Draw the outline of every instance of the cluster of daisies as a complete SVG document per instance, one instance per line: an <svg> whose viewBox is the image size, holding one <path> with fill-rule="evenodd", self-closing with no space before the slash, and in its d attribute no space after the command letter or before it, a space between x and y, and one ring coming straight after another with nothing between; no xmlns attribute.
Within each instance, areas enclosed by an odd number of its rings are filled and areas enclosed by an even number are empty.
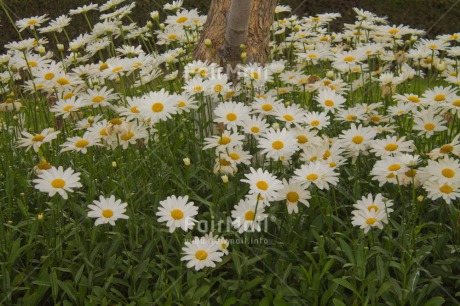
<svg viewBox="0 0 460 306"><path fill-rule="evenodd" d="M101 5L89 4L70 10L68 14L51 20L45 15L18 20L15 24L22 35L33 37L6 44L7 53L0 55L0 112L3 131L19 149L32 154L37 161L33 171L35 188L51 197L58 195L67 200L68 194L83 186L80 182L81 173L63 165L54 165L42 158L52 145L62 154L102 154L111 150L139 150L167 132L167 124L187 123L208 158L212 158L214 174L221 176L224 183L236 184L248 192L236 200L231 214L233 226L238 233L261 230L261 225L270 215L270 205L284 204L287 214L307 212L313 197L346 184L342 173L351 173L364 164L369 168L369 181L379 187L396 185L440 203L455 204L460 197L460 116L459 33L424 40L425 32L402 25L390 25L386 19L359 9L354 9L357 16L355 24L345 24L343 32L331 32L328 24L340 14L322 14L312 17L291 16L289 6L277 6L268 64L248 63L240 65L235 78L231 78L216 64L192 59L192 52L207 18L196 11L182 8L182 1L175 1L162 7L168 14L162 23L157 11L151 12L147 25L139 26L129 18L136 3L124 4L125 0L110 0ZM169 196L158 204L158 222L165 223L171 234L177 229L187 232L194 230L199 208L185 196ZM183 249L188 268L214 267L228 251L228 241L211 233L186 242ZM368 194L356 203L351 223L367 232L374 226L382 230L394 208L391 196ZM128 219L127 204L116 198L101 196L89 206L88 217L96 218L96 225L108 223L112 225L119 219ZM66 28L79 14L88 21L88 31L70 40ZM422 90L416 84L427 77L434 85ZM100 21L92 25L87 17L97 15ZM50 39L56 46L58 53L49 52Z"/></svg>

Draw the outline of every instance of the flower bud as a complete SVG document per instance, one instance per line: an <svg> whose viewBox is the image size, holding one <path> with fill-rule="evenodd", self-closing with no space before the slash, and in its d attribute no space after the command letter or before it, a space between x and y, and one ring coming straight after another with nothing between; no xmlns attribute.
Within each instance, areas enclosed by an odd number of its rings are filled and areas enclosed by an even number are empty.
<svg viewBox="0 0 460 306"><path fill-rule="evenodd" d="M229 180L228 176L227 175L223 175L222 177L221 175L221 178L224 184L227 184Z"/></svg>
<svg viewBox="0 0 460 306"><path fill-rule="evenodd" d="M211 47L212 45L212 41L209 39L205 39L205 44L207 47Z"/></svg>
<svg viewBox="0 0 460 306"><path fill-rule="evenodd" d="M184 158L183 161L185 166L189 166L191 163L190 159L187 157L188 158Z"/></svg>
<svg viewBox="0 0 460 306"><path fill-rule="evenodd" d="M57 44L57 46L58 50L62 52L63 50L64 52L64 45L62 44Z"/></svg>

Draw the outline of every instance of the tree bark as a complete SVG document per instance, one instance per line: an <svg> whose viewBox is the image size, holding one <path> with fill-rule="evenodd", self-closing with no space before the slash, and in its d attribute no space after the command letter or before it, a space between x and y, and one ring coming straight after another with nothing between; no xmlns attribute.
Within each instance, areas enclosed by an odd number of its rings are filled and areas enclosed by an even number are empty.
<svg viewBox="0 0 460 306"><path fill-rule="evenodd" d="M218 59L218 52L224 44L226 39L227 22L229 15L232 0L213 0L210 7L206 23L198 44L195 50L195 59L205 61L213 61L222 64L222 59ZM246 45L246 51L249 57L255 62L265 64L269 54L270 28L274 20L275 10L277 4L277 0L253 0L253 4L250 13L248 37ZM211 48L205 45L205 39L210 39L212 43Z"/></svg>

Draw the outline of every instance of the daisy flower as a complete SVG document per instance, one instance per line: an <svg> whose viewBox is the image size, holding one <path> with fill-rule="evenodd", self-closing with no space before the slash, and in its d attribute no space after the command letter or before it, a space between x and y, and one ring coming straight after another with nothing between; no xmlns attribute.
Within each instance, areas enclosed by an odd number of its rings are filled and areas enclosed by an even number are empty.
<svg viewBox="0 0 460 306"><path fill-rule="evenodd" d="M232 102L222 102L214 109L214 113L216 117L213 122L222 123L226 125L226 129L231 129L236 132L238 126L242 125L243 121L249 119L250 108L242 103Z"/></svg>
<svg viewBox="0 0 460 306"><path fill-rule="evenodd" d="M371 143L371 142L376 135L377 134L375 130L369 127L362 127L362 125L357 126L354 124L352 124L349 130L342 133L339 137L340 141L349 154L353 156L358 156L362 152L366 152Z"/></svg>
<svg viewBox="0 0 460 306"><path fill-rule="evenodd" d="M287 209L289 214L298 213L298 204L299 202L309 207L310 205L308 201L311 197L310 193L302 183L291 179L289 182L285 179L283 179L283 188L279 192L279 200L286 200Z"/></svg>
<svg viewBox="0 0 460 306"><path fill-rule="evenodd" d="M111 105L110 101L118 99L117 95L113 94L112 95L113 89L108 89L105 86L99 89L88 89L86 94L82 94L81 96L82 102L85 106L90 105L91 105L95 108L99 107L100 106L102 107L111 106Z"/></svg>
<svg viewBox="0 0 460 306"><path fill-rule="evenodd" d="M198 271L206 267L210 267L212 268L216 266L216 262L221 262L224 253L220 251L220 247L217 243L201 238L196 237L190 242L186 241L185 246L181 249L185 253L181 260L182 261L187 261L187 268L193 268Z"/></svg>
<svg viewBox="0 0 460 306"><path fill-rule="evenodd" d="M367 234L372 227L376 227L383 230L383 225L388 223L388 213L384 210L377 210L377 211L373 209L369 210L363 210L359 209L354 211L353 210L352 225L359 227L364 230L364 233Z"/></svg>
<svg viewBox="0 0 460 306"><path fill-rule="evenodd" d="M266 219L267 216L264 212L264 205L260 201L254 200L257 198L251 197L247 198L243 199L242 198L231 213L233 220L232 225L237 229L240 234L247 231L251 232L256 231L260 232L261 228L259 223Z"/></svg>
<svg viewBox="0 0 460 306"><path fill-rule="evenodd" d="M459 134L449 143L445 144L438 148L434 149L429 153L427 154L429 155L431 159L437 159L452 154L458 157L460 157L460 134Z"/></svg>
<svg viewBox="0 0 460 306"><path fill-rule="evenodd" d="M38 178L32 181L36 184L35 188L42 192L49 193L47 194L51 197L58 193L64 200L68 199L67 192L73 192L73 189L82 187L82 184L78 181L80 181L80 173L74 173L73 169L69 168L64 171L61 165L59 168L52 167L51 169L44 171L38 175Z"/></svg>
<svg viewBox="0 0 460 306"><path fill-rule="evenodd" d="M198 214L198 209L193 202L188 202L188 196L181 196L177 197L175 195L167 197L164 201L160 201L160 206L156 214L159 218L158 217L158 222L166 222L166 226L168 226L170 233L174 232L176 228L180 228L186 232L189 230L193 229L194 225L196 221L193 217Z"/></svg>
<svg viewBox="0 0 460 306"><path fill-rule="evenodd" d="M325 88L320 90L318 96L314 98L318 103L326 112L330 112L335 113L343 107L343 105L346 101L346 99L342 96L338 94L333 90L329 88Z"/></svg>
<svg viewBox="0 0 460 306"><path fill-rule="evenodd" d="M247 134L253 135L256 139L261 135L265 133L265 131L269 128L269 124L267 122L265 118L264 118L260 115L256 116L254 116L250 117L243 122L244 132Z"/></svg>
<svg viewBox="0 0 460 306"><path fill-rule="evenodd" d="M225 130L221 135L213 136L209 138L205 138L205 145L202 150L204 150L212 148L216 148L216 151L225 151L227 148L231 148L237 146L241 146L243 145L244 135L241 135L237 133L232 133L231 131Z"/></svg>
<svg viewBox="0 0 460 306"><path fill-rule="evenodd" d="M387 183L398 184L398 182L401 183L401 177L405 175L405 172L409 170L409 169L402 161L399 156L394 157L390 156L376 162L373 168L370 173L373 180L379 181L379 185L380 187Z"/></svg>
<svg viewBox="0 0 460 306"><path fill-rule="evenodd" d="M394 210L391 207L393 206L393 202L390 200L384 198L381 193L378 193L374 198L372 194L368 194L367 197L363 196L361 200L359 200L353 205L356 209L353 214L355 214L359 211L367 210L369 211L373 210L377 212L381 210L385 211L385 209L387 213L390 213Z"/></svg>
<svg viewBox="0 0 460 306"><path fill-rule="evenodd" d="M18 27L19 31L20 32L21 32L29 28L29 29L33 30L38 27L43 23L47 21L48 20L47 15L44 15L40 16L36 16L28 18L26 18L16 21L16 26Z"/></svg>
<svg viewBox="0 0 460 306"><path fill-rule="evenodd" d="M427 195L429 199L435 200L442 197L446 202L447 204L451 204L455 200L460 197L460 182L456 182L448 184L449 183L442 184L437 181L429 181L423 184L423 188L427 191L428 195Z"/></svg>
<svg viewBox="0 0 460 306"><path fill-rule="evenodd" d="M258 114L269 115L273 114L273 113L276 108L281 106L282 104L281 105L282 100L276 100L276 98L270 95L266 96L265 95L261 95L261 96L255 98L255 100L251 105L252 108L254 113Z"/></svg>
<svg viewBox="0 0 460 306"><path fill-rule="evenodd" d="M245 175L246 178L240 181L250 184L250 189L249 193L252 194L259 195L268 201L275 200L278 198L278 191L283 187L282 182L270 173L261 169L260 168L256 170L251 167L250 169L251 173Z"/></svg>
<svg viewBox="0 0 460 306"><path fill-rule="evenodd" d="M95 225L105 224L108 223L113 226L115 225L115 221L119 219L129 219L128 215L125 215L127 203L122 203L120 199L116 200L112 194L108 199L101 195L99 198L99 201L95 200L93 201L93 205L88 205L88 208L92 210L88 212L88 217L92 218L96 218Z"/></svg>
<svg viewBox="0 0 460 306"><path fill-rule="evenodd" d="M419 131L418 136L425 135L428 139L436 132L446 131L449 128L444 125L446 123L444 119L439 115L437 115L434 111L430 108L414 114L414 121L415 125L413 127L414 130Z"/></svg>
<svg viewBox="0 0 460 306"><path fill-rule="evenodd" d="M151 126L152 125L159 121L164 121L171 118L173 114L177 113L177 108L174 100L163 88L161 91L155 92L151 92L143 96L143 98L139 107L140 115L146 120L150 121Z"/></svg>
<svg viewBox="0 0 460 306"><path fill-rule="evenodd" d="M382 139L374 140L372 144L371 152L376 153L374 154L378 157L393 155L397 155L403 153L410 153L413 151L412 146L414 145L412 140L405 141L406 137L404 136L400 138L395 136L391 136L387 135L386 139Z"/></svg>
<svg viewBox="0 0 460 306"><path fill-rule="evenodd" d="M64 119L68 117L73 112L78 112L83 105L80 99L74 96L70 98L65 100L58 100L58 101L55 105L50 108L50 112L55 113L56 116L62 116Z"/></svg>
<svg viewBox="0 0 460 306"><path fill-rule="evenodd" d="M307 189L312 183L322 190L324 189L329 190L329 184L334 186L338 184L339 178L338 179L339 174L334 172L334 169L327 164L317 161L316 162L312 162L307 165L302 165L300 169L295 170L295 174L294 179L302 183Z"/></svg>
<svg viewBox="0 0 460 306"><path fill-rule="evenodd" d="M330 119L327 113L325 112L321 113L317 112L310 112L305 114L305 116L304 120L308 127L312 129L314 129L321 130L326 127L330 125Z"/></svg>
<svg viewBox="0 0 460 306"><path fill-rule="evenodd" d="M46 128L41 132L37 134L31 134L27 132L24 131L20 133L25 137L20 138L18 141L18 146L21 147L26 147L26 151L27 151L31 148L33 148L35 152L38 152L41 145L45 143L49 143L54 139L56 139L58 134L60 134L60 131L54 131L54 129L50 128Z"/></svg>
<svg viewBox="0 0 460 306"><path fill-rule="evenodd" d="M88 153L87 152L87 148L96 145L100 145L100 138L90 132L85 132L84 136L69 137L66 142L61 145L62 149L61 148L61 153L67 151L80 152L84 154Z"/></svg>
<svg viewBox="0 0 460 306"><path fill-rule="evenodd" d="M289 156L298 150L297 141L294 135L289 131L285 129L280 130L276 130L272 128L258 138L258 148L262 149L261 154L266 154L266 156L275 160L279 160L283 157Z"/></svg>
<svg viewBox="0 0 460 306"><path fill-rule="evenodd" d="M275 110L273 114L276 118L277 119L286 123L286 127L289 127L293 125L298 126L302 121L303 123L303 118L305 114L305 110L299 107L295 104L286 107L283 105L281 105L275 108Z"/></svg>
<svg viewBox="0 0 460 306"><path fill-rule="evenodd" d="M420 168L420 179L423 181L432 181L436 182L440 184L445 184L460 183L460 162L456 159L446 156L444 158L436 161L428 160L428 164L426 167Z"/></svg>

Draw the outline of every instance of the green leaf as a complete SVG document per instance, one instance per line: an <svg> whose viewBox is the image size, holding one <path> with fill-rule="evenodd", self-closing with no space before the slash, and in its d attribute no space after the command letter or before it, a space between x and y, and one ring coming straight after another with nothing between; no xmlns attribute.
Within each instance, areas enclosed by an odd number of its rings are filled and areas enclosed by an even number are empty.
<svg viewBox="0 0 460 306"><path fill-rule="evenodd" d="M351 283L346 280L342 278L340 279L334 279L333 281L338 284L350 290L357 295L359 295L358 294L357 290L353 287Z"/></svg>
<svg viewBox="0 0 460 306"><path fill-rule="evenodd" d="M439 306L444 304L445 303L445 299L442 297L434 297L425 303L424 306Z"/></svg>

